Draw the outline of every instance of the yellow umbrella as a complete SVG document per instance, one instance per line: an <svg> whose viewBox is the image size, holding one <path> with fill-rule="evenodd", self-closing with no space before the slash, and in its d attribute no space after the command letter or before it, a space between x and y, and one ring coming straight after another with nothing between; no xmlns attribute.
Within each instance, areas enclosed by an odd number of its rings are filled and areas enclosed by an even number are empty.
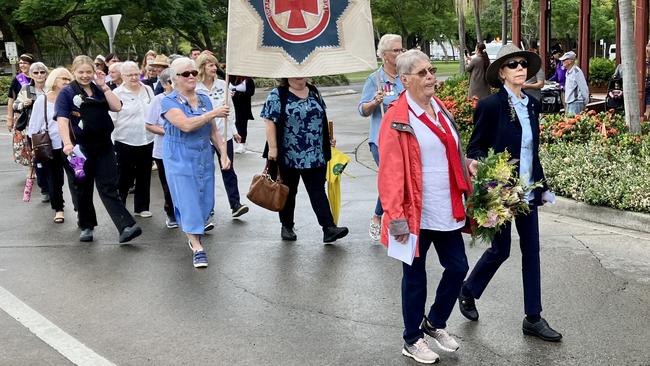
<svg viewBox="0 0 650 366"><path fill-rule="evenodd" d="M332 214L334 219L334 223L338 224L341 202L340 181L343 171L351 159L338 149L331 147L331 158L327 166L327 175L326 175L328 191L328 198Z"/></svg>

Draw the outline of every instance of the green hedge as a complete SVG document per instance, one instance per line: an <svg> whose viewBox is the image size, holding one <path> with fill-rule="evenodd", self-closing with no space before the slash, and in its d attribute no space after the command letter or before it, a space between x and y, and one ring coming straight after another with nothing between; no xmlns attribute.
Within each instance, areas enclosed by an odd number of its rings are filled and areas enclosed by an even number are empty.
<svg viewBox="0 0 650 366"><path fill-rule="evenodd" d="M602 58L591 58L589 64L589 81L591 86L606 86L608 82L611 78L615 70L615 65L614 61L608 59Z"/></svg>
<svg viewBox="0 0 650 366"><path fill-rule="evenodd" d="M6 106L7 102L7 96L9 88L13 79L12 76L0 76L0 105Z"/></svg>
<svg viewBox="0 0 650 366"><path fill-rule="evenodd" d="M549 186L559 195L594 205L611 207L624 210L650 213L650 139L646 136L636 143L616 145L596 141L590 141L583 144L564 142L544 145L540 150L540 157Z"/></svg>

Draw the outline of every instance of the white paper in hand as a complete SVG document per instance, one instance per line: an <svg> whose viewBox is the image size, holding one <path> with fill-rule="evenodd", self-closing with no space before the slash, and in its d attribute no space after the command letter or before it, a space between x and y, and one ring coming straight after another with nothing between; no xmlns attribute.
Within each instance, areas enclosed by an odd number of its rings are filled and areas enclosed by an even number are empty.
<svg viewBox="0 0 650 366"><path fill-rule="evenodd" d="M418 236L413 234L409 234L409 237L406 243L403 244L395 240L394 236L389 233L389 237L388 250L387 252L388 256L392 257L401 261L409 265L412 265L416 250Z"/></svg>
<svg viewBox="0 0 650 366"><path fill-rule="evenodd" d="M80 147L78 144L74 146L72 153L75 156L80 157L85 159L86 158L85 156L80 149Z"/></svg>

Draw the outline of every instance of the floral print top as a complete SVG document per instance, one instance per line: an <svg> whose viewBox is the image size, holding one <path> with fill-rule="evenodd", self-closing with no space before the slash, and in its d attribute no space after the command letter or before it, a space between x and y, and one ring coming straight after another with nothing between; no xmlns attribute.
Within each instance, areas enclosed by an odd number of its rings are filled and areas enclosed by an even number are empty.
<svg viewBox="0 0 650 366"><path fill-rule="evenodd" d="M315 96L310 93L308 97L303 99L298 97L289 91L285 111L286 118L284 122L283 141L281 142L283 151L282 162L287 167L299 169L307 169L325 166L326 162L323 153L323 137L324 101L322 108ZM261 117L277 123L281 115L280 111L281 105L279 94L276 87L269 95L261 112Z"/></svg>

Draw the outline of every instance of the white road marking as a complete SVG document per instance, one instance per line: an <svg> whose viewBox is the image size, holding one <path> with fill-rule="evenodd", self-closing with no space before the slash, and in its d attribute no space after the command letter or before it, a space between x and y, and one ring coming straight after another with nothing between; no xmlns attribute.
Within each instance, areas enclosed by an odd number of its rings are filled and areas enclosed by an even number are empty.
<svg viewBox="0 0 650 366"><path fill-rule="evenodd" d="M47 344L56 350L73 363L80 366L115 366L115 364L109 361L92 350L68 334L2 287L0 285L0 308L27 328Z"/></svg>

